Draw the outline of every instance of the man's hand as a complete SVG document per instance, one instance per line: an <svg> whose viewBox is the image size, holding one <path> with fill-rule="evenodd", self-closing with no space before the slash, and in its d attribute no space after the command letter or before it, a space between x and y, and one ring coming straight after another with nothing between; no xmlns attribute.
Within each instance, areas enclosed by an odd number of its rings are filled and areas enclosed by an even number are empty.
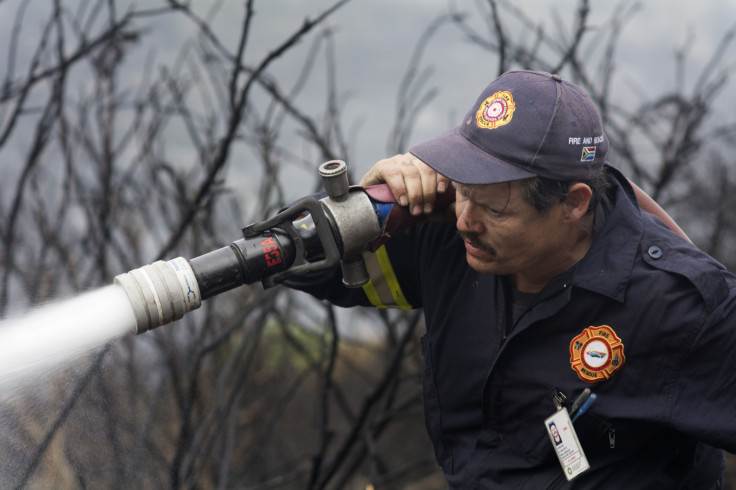
<svg viewBox="0 0 736 490"><path fill-rule="evenodd" d="M423 213L428 214L433 212L437 194L444 194L451 186L450 180L439 174L413 155L407 153L379 161L364 175L360 182L362 187L384 183L388 185L397 201L402 206L408 206L410 213L416 217Z"/></svg>

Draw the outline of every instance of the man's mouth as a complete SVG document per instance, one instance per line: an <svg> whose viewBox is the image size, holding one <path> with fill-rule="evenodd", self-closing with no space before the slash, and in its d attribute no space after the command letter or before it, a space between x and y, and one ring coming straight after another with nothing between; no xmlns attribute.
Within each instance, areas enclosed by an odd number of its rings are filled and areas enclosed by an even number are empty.
<svg viewBox="0 0 736 490"><path fill-rule="evenodd" d="M489 245L484 244L476 235L477 234L459 231L457 232L464 242L467 252L475 256L485 255L495 256L496 254L495 250Z"/></svg>

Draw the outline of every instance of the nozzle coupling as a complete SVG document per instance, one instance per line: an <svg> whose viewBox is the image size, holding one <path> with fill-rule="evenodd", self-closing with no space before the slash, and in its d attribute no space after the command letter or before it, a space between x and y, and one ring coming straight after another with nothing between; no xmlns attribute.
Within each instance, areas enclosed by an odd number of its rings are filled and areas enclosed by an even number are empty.
<svg viewBox="0 0 736 490"><path fill-rule="evenodd" d="M378 236L381 230L377 215L372 202L364 191L357 189L352 193L349 185L346 162L339 160L334 160L323 163L319 168L319 172L328 197L321 200L322 204L329 215L339 235L342 250L340 261L343 277L343 282L347 287L356 288L367 284L370 278L362 255L368 242Z"/></svg>
<svg viewBox="0 0 736 490"><path fill-rule="evenodd" d="M201 301L200 291L193 271L188 262L182 256L165 262L158 261L115 277L114 283L120 285L125 291L133 309L136 321L136 335L146 331L182 318L186 313L200 307Z"/></svg>

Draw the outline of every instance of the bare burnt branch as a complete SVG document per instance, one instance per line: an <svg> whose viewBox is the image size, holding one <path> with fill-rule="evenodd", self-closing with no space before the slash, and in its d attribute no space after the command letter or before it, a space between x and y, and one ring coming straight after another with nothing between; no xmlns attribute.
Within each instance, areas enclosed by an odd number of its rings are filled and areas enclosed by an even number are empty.
<svg viewBox="0 0 736 490"><path fill-rule="evenodd" d="M246 107L251 86L259 79L269 65L279 58L330 15L349 0L341 0L321 14L313 21L306 19L301 27L285 41L268 54L247 77L246 81L239 87L237 81L243 68L238 61L242 56L236 56L231 71L234 82L230 83L229 96L231 103L227 126L218 146L208 164L208 173L195 194L189 209L182 217L168 241L158 253L159 259L168 256L181 239L183 235L227 161L229 154ZM247 41L241 35L240 50L244 49ZM248 30L247 11L243 30Z"/></svg>
<svg viewBox="0 0 736 490"><path fill-rule="evenodd" d="M333 458L321 473L319 479L314 479L308 488L323 489L333 477L344 462L351 449L360 439L360 435L372 410L380 401L392 383L399 366L404 356L405 347L413 336L416 322L412 322L410 327L403 336L400 344L396 346L380 381L365 399L355 422L349 433L345 438Z"/></svg>
<svg viewBox="0 0 736 490"><path fill-rule="evenodd" d="M491 11L491 18L493 22L493 27L498 44L497 50L499 59L497 72L500 74L507 71L507 46L508 42L504 30L503 24L500 17L496 0L489 0L489 3Z"/></svg>
<svg viewBox="0 0 736 490"><path fill-rule="evenodd" d="M16 173L18 179L0 211L3 269L8 298L43 299L59 291L86 289L109 281L114 271L131 269L157 256L199 254L238 234L244 219L268 216L289 197L283 181L295 164L313 169L312 154L325 159L346 158L353 150L343 117L352 93L339 89L335 50L341 39L323 20L347 2L338 2L294 31L259 60L250 60L258 11L255 2L245 2L235 39L227 44L193 3L174 0L159 8L122 10L115 1L82 2L73 14L63 0L56 1L47 21L40 27L35 49L20 66L25 3L16 14L6 74L0 92L0 151L9 151L9 142L28 127L32 140ZM31 394L3 412L3 421L14 429L4 432L0 482L8 485L149 488L344 488L348 486L402 488L440 472L421 436L421 354L416 341L421 319L417 314L355 313L378 331L382 341L350 341L331 308L273 289L252 286L215 298L178 325L115 343L76 376L60 374L71 389ZM696 223L704 247L724 256L736 245L732 161L735 124L714 123L716 98L731 86L731 30L698 74L690 71L689 50L682 49L677 72L683 78L673 91L654 95L632 83L623 86L644 95L630 106L615 101L616 51L636 4L623 3L608 21L592 26L588 1L581 0L572 11L551 17L554 31L528 18L520 6L501 0L487 0L474 15L454 10L432 22L419 37L398 90L395 124L387 141L391 152L401 152L410 142L414 122L434 96L431 43L446 26L453 26L489 57L485 64L500 71L519 68L560 70L586 87L602 110L618 164L666 202L687 196L682 216ZM148 45L149 22L175 20L194 29L194 37L173 59L157 60ZM252 194L245 208L228 178L233 157L245 147L254 160L243 168L253 173ZM305 111L300 99L319 63L325 61L324 107ZM278 59L302 65L297 77L286 83L269 72ZM148 56L140 82L122 76L131 57L143 58ZM302 59L287 58L299 43L312 42ZM301 148L286 140L285 126L295 126ZM67 467L70 480L61 482L58 475Z"/></svg>
<svg viewBox="0 0 736 490"><path fill-rule="evenodd" d="M14 483L15 488L24 488L32 476L39 464L41 464L43 456L51 442L71 413L79 399L82 392L87 388L88 384L99 368L108 350L109 349L105 349L96 355L93 363L86 371L84 375L76 384L75 388L69 395L62 406L59 414L51 424L44 438L34 449L30 458L30 462L20 475L17 483Z"/></svg>
<svg viewBox="0 0 736 490"><path fill-rule="evenodd" d="M430 41L442 27L451 21L455 22L459 14L445 16L441 16L432 21L428 27L424 29L414 48L407 67L400 83L397 98L397 110L394 127L392 131L388 146L388 154L402 153L406 149L416 115L438 94L436 89L425 89L424 87L430 83L432 68L422 69L421 67L425 53Z"/></svg>

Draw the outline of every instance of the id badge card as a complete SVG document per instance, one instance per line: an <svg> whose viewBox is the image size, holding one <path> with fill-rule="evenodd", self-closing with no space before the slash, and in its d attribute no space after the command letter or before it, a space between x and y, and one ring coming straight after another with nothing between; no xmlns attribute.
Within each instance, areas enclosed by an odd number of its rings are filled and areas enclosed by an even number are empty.
<svg viewBox="0 0 736 490"><path fill-rule="evenodd" d="M587 459L579 442L567 409L562 408L550 417L545 420L545 427L555 450L567 480L569 481L588 469L589 465Z"/></svg>

